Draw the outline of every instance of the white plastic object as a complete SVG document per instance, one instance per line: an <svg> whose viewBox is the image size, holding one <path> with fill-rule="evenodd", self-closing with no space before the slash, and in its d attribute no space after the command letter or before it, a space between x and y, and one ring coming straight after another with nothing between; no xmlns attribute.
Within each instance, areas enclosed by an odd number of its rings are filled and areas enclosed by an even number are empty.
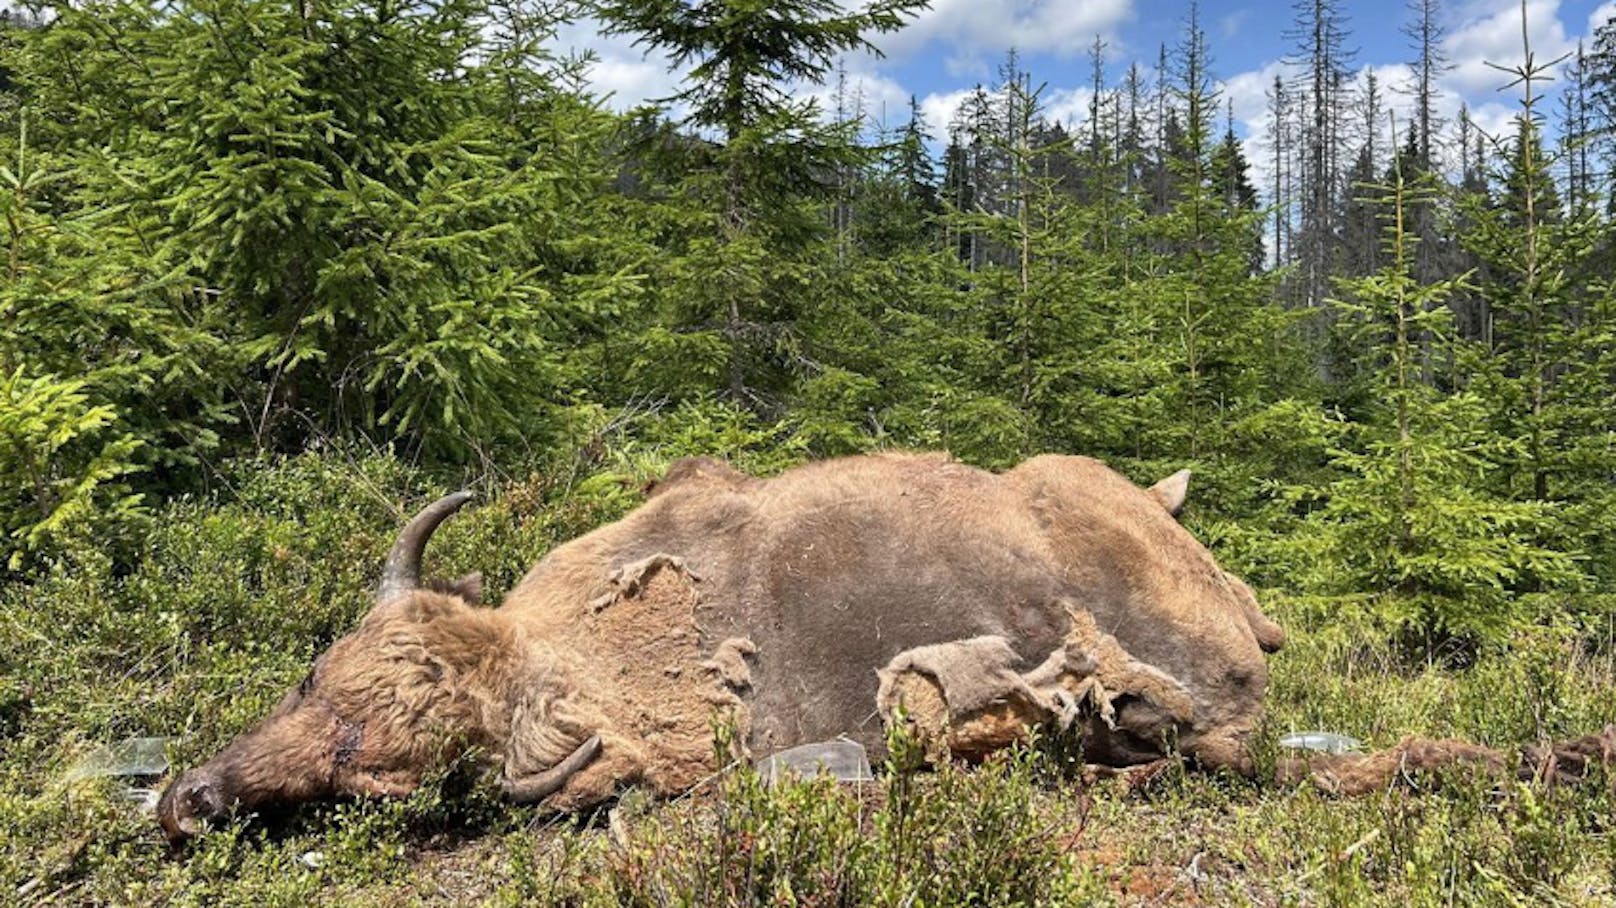
<svg viewBox="0 0 1616 908"><path fill-rule="evenodd" d="M842 738L798 746L768 756L758 763L758 773L767 784L775 784L788 773L810 778L823 771L838 781L849 782L873 781L873 775L864 747L856 742Z"/></svg>

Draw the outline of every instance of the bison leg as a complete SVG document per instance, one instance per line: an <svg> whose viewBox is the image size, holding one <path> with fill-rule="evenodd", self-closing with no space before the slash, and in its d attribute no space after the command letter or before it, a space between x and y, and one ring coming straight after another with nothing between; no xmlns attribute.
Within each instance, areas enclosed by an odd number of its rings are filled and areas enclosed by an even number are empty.
<svg viewBox="0 0 1616 908"><path fill-rule="evenodd" d="M508 799L516 803L537 803L562 788L569 779L595 759L601 748L601 739L598 734L592 736L559 763L548 769L516 779L505 778L502 783L502 793Z"/></svg>
<svg viewBox="0 0 1616 908"><path fill-rule="evenodd" d="M1616 725L1610 725L1599 733L1544 746L1527 746L1517 754L1459 741L1408 737L1393 748L1366 754L1326 755L1281 758L1276 767L1276 780L1286 785L1310 782L1326 793L1355 796L1386 789L1413 772L1461 766L1473 767L1488 776L1558 784L1574 784L1586 780L1596 767L1609 767L1616 758Z"/></svg>

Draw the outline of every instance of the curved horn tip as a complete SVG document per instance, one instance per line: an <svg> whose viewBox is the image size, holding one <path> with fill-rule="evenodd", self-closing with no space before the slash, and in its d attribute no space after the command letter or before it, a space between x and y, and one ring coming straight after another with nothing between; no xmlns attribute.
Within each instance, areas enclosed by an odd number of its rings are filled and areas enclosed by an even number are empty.
<svg viewBox="0 0 1616 908"><path fill-rule="evenodd" d="M452 515L477 496L472 490L460 490L443 496L422 508L412 517L407 527L428 519L436 518L433 525Z"/></svg>
<svg viewBox="0 0 1616 908"><path fill-rule="evenodd" d="M596 733L582 743L568 756L551 768L519 780L505 779L501 782L502 794L513 803L537 803L562 788L570 778L594 760L601 750L602 743L600 735Z"/></svg>
<svg viewBox="0 0 1616 908"><path fill-rule="evenodd" d="M382 576L377 588L376 601L380 603L420 586L420 563L426 544L439 525L476 496L471 490L462 490L442 497L420 510L400 532L387 557Z"/></svg>

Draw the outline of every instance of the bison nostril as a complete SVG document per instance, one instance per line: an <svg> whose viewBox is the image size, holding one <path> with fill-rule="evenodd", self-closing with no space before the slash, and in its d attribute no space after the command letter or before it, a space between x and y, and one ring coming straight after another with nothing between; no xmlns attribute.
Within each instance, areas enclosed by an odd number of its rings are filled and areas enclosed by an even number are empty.
<svg viewBox="0 0 1616 908"><path fill-rule="evenodd" d="M199 833L204 822L221 817L227 812L229 806L216 779L191 773L182 776L174 782L160 800L157 809L157 819L172 843Z"/></svg>
<svg viewBox="0 0 1616 908"><path fill-rule="evenodd" d="M184 791L185 803L189 814L195 818L204 819L216 817L223 812L223 805L216 786L207 780L197 780Z"/></svg>

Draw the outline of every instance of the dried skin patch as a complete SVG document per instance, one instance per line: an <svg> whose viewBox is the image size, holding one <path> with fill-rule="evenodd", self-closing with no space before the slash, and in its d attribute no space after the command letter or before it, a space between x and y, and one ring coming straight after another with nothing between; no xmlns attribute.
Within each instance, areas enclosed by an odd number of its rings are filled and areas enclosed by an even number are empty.
<svg viewBox="0 0 1616 908"><path fill-rule="evenodd" d="M749 640L727 639L711 653L703 653L697 624L698 582L677 557L659 554L623 567L610 578L615 589L595 601L571 640L551 641L557 649L574 648L577 652L578 695L598 717L598 729L603 741L602 755L551 798L551 804L570 810L606 799L620 783L641 781L657 793L668 797L690 788L714 770L713 721L733 722L744 740L750 711L739 695L750 687L748 660L756 652Z"/></svg>
<svg viewBox="0 0 1616 908"><path fill-rule="evenodd" d="M642 592L643 585L663 568L670 568L683 574L693 581L698 579L686 566L682 558L664 553L658 553L625 565L610 574L609 582L613 588L596 599L591 604L591 611L598 612L615 602L636 597Z"/></svg>
<svg viewBox="0 0 1616 908"><path fill-rule="evenodd" d="M717 677L732 695L749 689L751 685L750 667L747 660L757 655L757 647L747 638L728 638L719 644L711 658L702 663L702 668Z"/></svg>
<svg viewBox="0 0 1616 908"><path fill-rule="evenodd" d="M1186 687L1164 673L1131 657L1111 635L1101 632L1089 613L1067 606L1073 623L1062 647L1050 654L1040 666L1024 674L1014 671L1019 658L1003 637L987 636L903 651L879 672L877 707L889 721L899 707L926 747L928 757L934 760L950 755L974 760L1025 737L1032 726L1054 721L1064 728L1077 721L1096 721L1115 729L1118 718L1114 700L1125 695L1149 702L1155 709L1143 711L1152 727L1128 729L1139 737L1161 737L1173 727L1190 728L1195 708Z"/></svg>

